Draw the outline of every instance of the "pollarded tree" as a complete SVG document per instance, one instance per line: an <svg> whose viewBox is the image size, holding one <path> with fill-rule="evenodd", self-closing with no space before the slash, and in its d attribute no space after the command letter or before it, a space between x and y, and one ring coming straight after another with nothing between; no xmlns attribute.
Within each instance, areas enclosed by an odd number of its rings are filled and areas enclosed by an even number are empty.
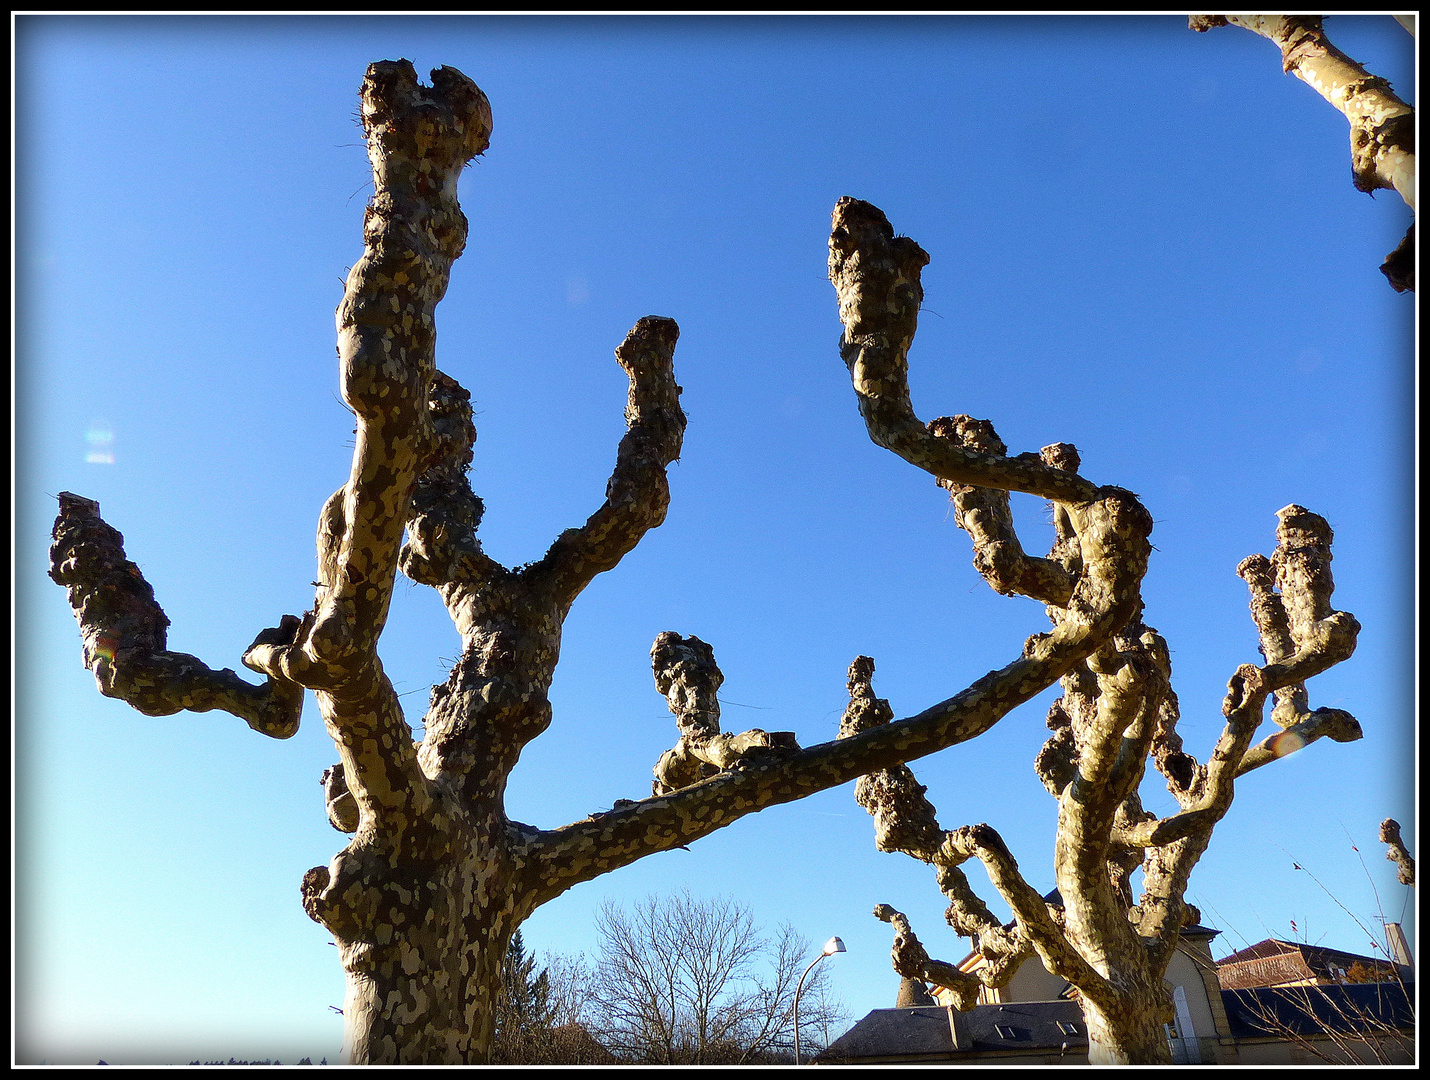
<svg viewBox="0 0 1430 1080"><path fill-rule="evenodd" d="M297 732L305 691L311 690L340 760L324 777L330 821L353 839L327 865L311 869L301 882L305 911L333 935L346 976L344 1056L355 1063L480 1063L489 1060L507 944L529 914L568 889L652 854L685 845L765 807L798 799L975 737L1094 653L1136 613L1136 586L1145 567L1151 519L1126 491L1096 488L1066 469L1019 461L991 466L1015 488L1023 476L1065 503L1082 562L1056 576L1071 615L1006 666L912 718L802 750L788 733L722 734L716 692L723 679L708 644L662 633L651 650L656 683L677 718L680 740L657 764L654 794L548 831L510 820L504 810L505 783L523 748L551 723L548 696L567 612L595 575L613 568L666 513L666 466L679 455L685 421L671 364L678 328L669 318L642 318L615 353L629 379L628 424L602 506L582 525L559 535L541 560L512 570L486 556L476 536L483 506L466 481L475 436L469 393L434 365L434 311L467 235L457 198L457 175L489 142L492 114L483 92L456 69L441 67L424 88L407 60L370 65L361 92L361 117L376 188L363 224L366 253L350 272L338 316L341 389L358 422L351 473L317 515L318 577L313 608L260 632L242 658L261 685L166 648L167 616L95 501L62 492L51 552L51 577L67 589L99 691L152 716L220 708L274 739ZM377 652L397 571L440 592L464 644L446 683L434 689L417 745Z"/></svg>
<svg viewBox="0 0 1430 1080"><path fill-rule="evenodd" d="M1174 1015L1162 980L1183 928L1200 916L1183 898L1190 875L1232 802L1235 779L1323 737L1346 742L1362 737L1358 722L1344 710L1309 707L1304 681L1352 655L1359 627L1353 616L1331 609L1331 529L1323 518L1295 504L1280 510L1274 556L1252 555L1236 569L1248 584L1264 665L1241 665L1231 678L1223 707L1225 728L1205 765L1182 750L1167 644L1144 620L1140 591L1151 521L1133 493L1081 479L1076 448L1060 443L1011 458L989 422L958 415L922 424L911 409L906 362L923 294L919 275L930 259L915 241L895 235L884 213L867 203L845 198L834 208L829 267L845 329L841 348L872 441L933 474L952 495L957 523L972 538L975 568L999 594L1028 596L1044 603L1054 630L1028 638L1024 656L1038 658L1073 636L1094 633L1101 643L1067 669L1046 723L1053 732L1036 759L1036 774L1059 803L1054 872L1060 902L1048 902L1020 875L1015 857L987 823L944 830L911 771L903 765L860 778L855 796L874 818L878 848L906 853L932 865L949 904L946 919L987 961L972 972L930 958L902 914L881 903L874 914L895 926L894 965L898 973L947 987L963 1010L974 1007L981 986L1002 987L1032 955L1079 991L1094 1064L1171 1062L1163 1027ZM860 656L849 670L850 702L841 725L841 738L883 729L893 711L872 693L873 660ZM1047 559L1024 554L1010 513L1010 490L1041 496L1051 503L1056 540ZM1161 820L1143 809L1138 793L1150 756L1182 809ZM971 858L978 858L1015 917L1007 927L994 917L958 867ZM1252 746L1268 697L1278 732ZM1142 894L1134 898L1131 875L1141 868ZM1109 633L1091 630L1103 620L1116 620Z"/></svg>

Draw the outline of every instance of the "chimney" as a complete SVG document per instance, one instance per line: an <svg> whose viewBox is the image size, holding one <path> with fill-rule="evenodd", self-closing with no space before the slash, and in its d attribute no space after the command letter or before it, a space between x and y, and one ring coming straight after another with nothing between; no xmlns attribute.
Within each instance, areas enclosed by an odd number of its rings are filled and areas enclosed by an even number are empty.
<svg viewBox="0 0 1430 1080"><path fill-rule="evenodd" d="M1403 974L1407 977L1413 977L1413 962L1407 939L1401 924L1388 921L1385 925L1389 955L1393 961L1404 969Z"/></svg>
<svg viewBox="0 0 1430 1080"><path fill-rule="evenodd" d="M929 993L923 982L905 976L901 982L895 1007L900 1008L936 1006L937 1002Z"/></svg>

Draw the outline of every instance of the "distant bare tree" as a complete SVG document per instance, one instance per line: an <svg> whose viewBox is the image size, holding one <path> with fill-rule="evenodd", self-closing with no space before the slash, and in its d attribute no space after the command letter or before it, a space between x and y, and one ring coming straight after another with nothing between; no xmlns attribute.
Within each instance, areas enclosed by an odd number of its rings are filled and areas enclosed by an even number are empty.
<svg viewBox="0 0 1430 1080"><path fill-rule="evenodd" d="M746 1064L772 1060L793 1049L793 997L811 947L787 925L770 938L761 932L748 909L731 899L700 899L683 892L667 897L650 896L629 911L608 901L597 918L601 950L590 993L595 1026L604 1043L626 1060L647 1064ZM818 1046L823 1029L839 1020L839 1010L826 995L827 969L817 968L806 982L801 1002L802 1044Z"/></svg>
<svg viewBox="0 0 1430 1080"><path fill-rule="evenodd" d="M582 956L545 953L539 962L534 954L527 953L521 932L517 931L508 950L503 972L504 992L499 1000L492 1063L516 1065L598 1065L615 1063L616 1059L589 1030L592 1013L590 1003L592 972Z"/></svg>
<svg viewBox="0 0 1430 1080"><path fill-rule="evenodd" d="M589 1025L592 1018L590 1002L594 972L582 954L560 954L547 952L541 955L548 981L548 994L547 1001L552 1013L552 1025L557 1026L573 1024Z"/></svg>
<svg viewBox="0 0 1430 1080"><path fill-rule="evenodd" d="M1415 110L1394 94L1388 80L1374 75L1330 43L1324 31L1322 15L1206 14L1190 16L1190 29L1200 32L1227 25L1241 26L1271 40L1281 50L1284 70L1302 80L1347 117L1350 127L1353 184L1367 194L1379 189L1395 189L1413 211L1415 207ZM1414 291L1414 222L1399 245L1386 259L1381 269L1397 292ZM1413 18L1396 17L1413 34Z"/></svg>
<svg viewBox="0 0 1430 1080"><path fill-rule="evenodd" d="M1251 1024L1268 1035L1297 1046L1308 1055L1332 1065L1356 1064L1397 1065L1414 1061L1414 997L1393 971L1367 971L1364 979L1348 978L1350 985L1376 984L1376 999L1358 1000L1336 986L1298 985L1233 990ZM1389 978L1379 979L1376 974L1389 974Z"/></svg>

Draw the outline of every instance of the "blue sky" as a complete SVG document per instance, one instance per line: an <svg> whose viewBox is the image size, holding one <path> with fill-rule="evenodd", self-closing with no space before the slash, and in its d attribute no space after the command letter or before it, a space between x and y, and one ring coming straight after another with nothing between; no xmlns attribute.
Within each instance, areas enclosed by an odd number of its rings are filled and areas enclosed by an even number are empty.
<svg viewBox="0 0 1430 1080"><path fill-rule="evenodd" d="M1356 656L1311 683L1312 704L1350 709L1367 732L1355 745L1320 744L1247 777L1190 885L1222 952L1274 935L1369 951L1358 925L1414 915L1375 836L1381 818L1398 817L1414 850L1414 307L1376 269L1410 221L1399 197L1351 187L1346 120L1281 67L1273 45L1237 27L1195 35L1180 17L835 18L25 17L17 19L16 898L18 1061L93 1063L337 1056L343 979L326 933L300 910L298 881L343 846L324 818L318 776L336 757L311 702L295 739L272 742L221 712L148 719L96 693L62 592L44 576L56 492L97 498L171 616L170 647L232 667L257 630L311 604L317 511L348 473L352 422L338 400L332 314L360 244L370 173L354 116L364 66L379 58L458 67L489 94L495 118L491 149L461 179L471 238L438 314L438 365L472 391L479 434L472 483L488 507L480 534L489 555L521 564L599 506L623 425L625 382L611 352L641 315L670 315L682 326L675 364L690 421L667 522L576 602L552 694L556 719L511 777L510 815L547 828L649 791L651 767L677 734L650 677L648 648L661 630L710 641L725 673L726 729L794 730L805 746L834 737L852 657L874 656L877 691L906 717L1008 662L1047 621L1037 603L994 595L972 571L967 541L931 478L868 442L836 347L840 328L825 265L830 210L843 194L871 200L933 256L910 376L917 412L989 417L1013 453L1072 441L1088 478L1136 490L1156 520L1146 619L1169 639L1187 749L1204 760L1221 728L1220 702L1235 666L1259 659L1237 562L1274 546L1275 510L1297 501L1336 528L1336 602L1364 625ZM962 958L928 867L879 852L850 786L748 818L700 842L573 889L525 924L530 950L589 951L599 903L677 889L738 896L768 926L787 920L815 945L838 933L850 950L826 963L853 1020L894 1000L889 930L869 913L881 901L905 911L934 956ZM1001 831L1033 885L1050 888L1054 804L1033 775L1047 694L979 739L914 765L946 828L985 820ZM434 593L400 579L381 654L416 723L460 644ZM1413 102L1414 40L1387 16L1328 18L1331 39ZM1014 497L1025 546L1043 549L1052 535L1042 505ZM1154 779L1143 797L1157 811L1173 805Z"/></svg>

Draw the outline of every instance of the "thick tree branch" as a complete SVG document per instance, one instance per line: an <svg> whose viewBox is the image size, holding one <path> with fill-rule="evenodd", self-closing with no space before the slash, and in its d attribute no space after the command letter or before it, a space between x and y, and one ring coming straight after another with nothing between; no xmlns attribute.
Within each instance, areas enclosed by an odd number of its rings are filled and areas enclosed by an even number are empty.
<svg viewBox="0 0 1430 1080"><path fill-rule="evenodd" d="M1071 472L1048 465L1037 455L1023 454L1013 458L973 450L930 432L913 413L907 380L907 353L912 343L923 293L919 274L930 258L911 238L897 237L883 212L867 202L844 197L836 204L829 246L829 276L836 289L844 330L840 351L851 373L860 409L872 440L940 479L967 486L1022 491L1062 502L1085 502L1102 497L1102 490Z"/></svg>
<svg viewBox="0 0 1430 1080"><path fill-rule="evenodd" d="M961 828L952 834L961 849L979 858L993 883L1009 906L1023 931L1048 970L1068 980L1095 1001L1106 993L1108 980L1072 947L1065 931L1069 914L1057 915L1039 893L1029 885L1018 870L1016 861L998 833L985 823Z"/></svg>
<svg viewBox="0 0 1430 1080"><path fill-rule="evenodd" d="M968 986L1003 987L1035 948L1059 972L1072 972L1087 981L1096 975L1075 956L1040 896L1025 883L999 835L986 824L946 831L938 826L935 809L905 764L862 776L856 785L856 800L874 819L877 847L882 851L900 851L936 867L938 885L950 902L945 918L957 933L970 939L985 961L972 976L972 982L947 983L929 974L917 975L896 966L902 974L931 979L956 991L960 1008L971 1008L976 1000ZM870 657L858 657L849 670L850 701L841 724L840 737L845 739L887 723L893 717L887 701L874 697L871 682L874 666ZM958 866L975 855L984 862L992 881L1016 912L1013 926L1003 927L973 890Z"/></svg>
<svg viewBox="0 0 1430 1080"><path fill-rule="evenodd" d="M1013 709L1047 688L1112 634L1136 607L1136 583L1145 571L1150 521L1138 503L1113 495L1102 502L1071 507L1088 561L1065 621L1052 632L1028 638L1022 658L980 679L955 696L915 716L843 739L783 754L741 759L736 768L668 794L630 803L553 831L525 833L514 854L528 865L540 904L582 881L589 880L652 853L682 846L750 813L842 784L860 775L910 761L980 735Z"/></svg>
<svg viewBox="0 0 1430 1080"><path fill-rule="evenodd" d="M1351 125L1353 179L1358 190L1368 193L1385 187L1396 190L1410 208L1415 209L1414 110L1395 95L1386 79L1373 75L1330 43L1324 32L1321 15L1295 15L1236 14L1191 16L1190 27L1199 32L1229 24L1243 27L1271 40L1282 51L1283 69L1303 81L1343 114Z"/></svg>
<svg viewBox="0 0 1430 1080"><path fill-rule="evenodd" d="M1246 581L1251 593L1251 611L1260 639L1260 651L1269 663L1283 663L1296 653L1296 645L1291 636L1289 620L1280 595L1275 592L1275 568L1265 556L1258 554L1247 557L1237 568L1238 575ZM1297 683L1276 692L1276 705L1271 714L1272 720L1284 728L1296 723L1299 716L1307 712L1307 696L1304 684Z"/></svg>
<svg viewBox="0 0 1430 1080"><path fill-rule="evenodd" d="M1406 885L1415 885L1415 861L1404 844L1400 834L1400 824L1393 819L1387 818L1381 824L1379 834L1380 841L1390 846L1385 856L1389 860L1397 863L1397 875L1400 883Z"/></svg>
<svg viewBox="0 0 1430 1080"><path fill-rule="evenodd" d="M1189 27L1199 32L1226 25L1238 25L1271 40L1281 50L1284 71L1294 74L1345 116L1350 125L1353 182L1358 190L1369 193L1379 189L1395 189L1413 211L1416 205L1415 174L1414 110L1394 94L1388 81L1374 75L1332 45L1324 33L1321 15L1232 14L1190 16ZM1399 249L1388 257L1382 269L1397 291L1414 290L1413 223Z"/></svg>
<svg viewBox="0 0 1430 1080"><path fill-rule="evenodd" d="M468 161L487 148L492 117L485 95L461 73L446 67L432 71L432 87L421 86L409 61L370 64L361 91L361 118L376 190L364 218L365 253L351 270L337 316L342 395L357 418L356 443L350 477L324 507L318 529L319 579L315 604L293 645L252 649L245 659L252 667L320 689L318 699L328 731L339 747L346 784L365 822L380 814L384 836L402 835L415 823L430 796L395 692L376 657L376 644L386 621L403 533L411 515L413 489L420 473L462 455L466 426L460 389L449 380L434 380L435 307L446 291L451 265L464 248L468 225L457 201L457 179Z"/></svg>
<svg viewBox="0 0 1430 1080"><path fill-rule="evenodd" d="M138 567L125 556L122 534L102 520L98 503L68 492L61 492L50 552L50 578L65 588L82 634L84 659L103 695L123 700L144 715L163 717L186 709L198 712L220 709L241 718L255 730L275 738L288 738L298 731L304 688L280 677L269 676L262 686L249 685L230 669L215 671L193 656L166 650L168 619ZM292 641L301 620L286 614L278 627L261 631L253 645L282 645Z"/></svg>
<svg viewBox="0 0 1430 1080"><path fill-rule="evenodd" d="M940 888L951 902L945 918L959 935L969 937L986 962L979 970L973 985L1004 986L1031 950L1030 942L1017 926L1005 929L973 891L959 865L972 855L954 834L941 830L932 805L906 765L900 765L860 777L856 784L855 799L874 820L876 847L882 851L900 851L935 867ZM875 663L869 657L857 657L849 670L848 685L850 701L840 725L840 738L847 738L886 723L894 717L888 702L874 696L871 683Z"/></svg>
<svg viewBox="0 0 1430 1080"><path fill-rule="evenodd" d="M669 498L664 468L678 455L685 419L679 405L672 360L678 329L672 320L650 317L640 320L616 352L629 377L628 431L621 442L605 505L581 528L564 532L540 562L511 571L485 556L476 535L483 507L466 480L475 438L468 392L439 372L434 378L428 406L437 444L416 484L401 568L413 579L437 587L464 642L462 656L447 683L434 689L420 756L427 776L442 777L471 811L499 816L506 777L524 745L547 728L552 713L546 696L559 654L562 623L573 599L596 573L613 568L647 531L662 521ZM685 783L706 774L697 766Z"/></svg>
<svg viewBox="0 0 1430 1080"><path fill-rule="evenodd" d="M680 330L673 319L650 316L640 319L615 354L630 379L626 417L629 429L619 445L616 465L607 485L606 502L580 528L563 531L540 561L525 573L563 612L596 575L614 568L648 530L663 523L670 499L665 468L679 457L686 420L679 403L680 388L675 381L672 356Z"/></svg>
<svg viewBox="0 0 1430 1080"><path fill-rule="evenodd" d="M1141 851L1115 842L1117 827L1144 817L1137 793L1151 745L1159 729L1168 666L1165 642L1154 631L1136 622L1088 659L1090 699L1072 689L1066 696L1073 715L1071 727L1076 748L1076 773L1060 793L1055 861L1056 876L1069 926L1073 926L1084 956L1127 955L1138 947L1126 913L1132 905L1129 875L1141 863ZM1074 979L1080 990L1094 999L1106 992L1106 983L1083 984Z"/></svg>
<svg viewBox="0 0 1430 1080"><path fill-rule="evenodd" d="M429 459L414 485L406 540L399 555L399 569L411 580L437 588L457 620L462 609L461 598L465 592L509 575L507 569L485 555L476 534L484 511L483 501L472 492L467 476L472 460L476 437L469 391L441 371L435 371L427 400L433 441Z"/></svg>
<svg viewBox="0 0 1430 1080"><path fill-rule="evenodd" d="M1049 604L1064 606L1070 599L1076 579L1060 562L1026 556L1016 534L1011 513L1009 492L999 489L974 487L940 479L939 484L949 490L956 509L956 524L970 534L974 548L974 567L997 593L1025 595ZM997 457L1006 457L1006 445L999 439L990 422L962 415L934 419L927 428L934 437L950 439L966 448Z"/></svg>
<svg viewBox="0 0 1430 1080"><path fill-rule="evenodd" d="M421 86L408 60L370 64L361 91L361 117L376 189L364 219L365 255L352 267L337 319L343 397L358 419L351 477L324 511L320 534L330 537L314 616L297 645L252 656L263 669L318 688L333 689L370 667L387 614L403 531L408 520L413 482L434 451L428 401L434 370L434 308L445 292L452 263L463 251L468 224L457 203L457 179L466 162L487 148L492 116L485 95L459 71L444 67L432 72L432 88Z"/></svg>
<svg viewBox="0 0 1430 1080"><path fill-rule="evenodd" d="M1354 716L1342 710L1322 707L1307 713L1296 722L1263 740L1244 754L1236 773L1237 777L1301 749L1320 738L1328 738L1336 742L1351 742L1363 738L1363 731Z"/></svg>
<svg viewBox="0 0 1430 1080"><path fill-rule="evenodd" d="M671 712L675 714L681 737L673 749L663 754L655 767L652 794L660 796L731 769L761 755L785 755L799 749L793 732L766 732L756 728L738 735L723 734L720 729L720 713L717 692L724 678L714 659L711 647L696 637L685 638L667 631L657 636L651 652L656 687L666 698Z"/></svg>
<svg viewBox="0 0 1430 1080"><path fill-rule="evenodd" d="M1329 736L1345 742L1360 736L1354 718L1336 709L1307 713L1252 752L1250 744L1261 722L1266 699L1276 691L1300 686L1308 679L1351 656L1360 626L1352 616L1332 609L1331 528L1323 518L1293 503L1278 512L1277 547L1270 560L1252 556L1238 568L1249 584L1253 617L1257 624L1268 663L1260 668L1244 664L1229 682L1223 710L1227 725L1204 769L1198 769L1191 805L1181 813L1159 821L1139 823L1120 838L1127 843L1155 848L1145 868L1141 931L1163 950L1171 948L1182 923L1181 898L1191 871L1209 843L1212 830L1231 807L1235 777L1305 745L1313 737ZM1270 592L1268 570L1273 572L1280 596Z"/></svg>
<svg viewBox="0 0 1430 1080"><path fill-rule="evenodd" d="M888 905L879 903L874 910L875 917L892 925L895 932L891 953L894 970L902 976L921 980L950 990L954 993L956 1006L961 1012L970 1010L977 1004L978 992L983 984L976 975L964 972L955 965L931 959L914 933L906 916Z"/></svg>

